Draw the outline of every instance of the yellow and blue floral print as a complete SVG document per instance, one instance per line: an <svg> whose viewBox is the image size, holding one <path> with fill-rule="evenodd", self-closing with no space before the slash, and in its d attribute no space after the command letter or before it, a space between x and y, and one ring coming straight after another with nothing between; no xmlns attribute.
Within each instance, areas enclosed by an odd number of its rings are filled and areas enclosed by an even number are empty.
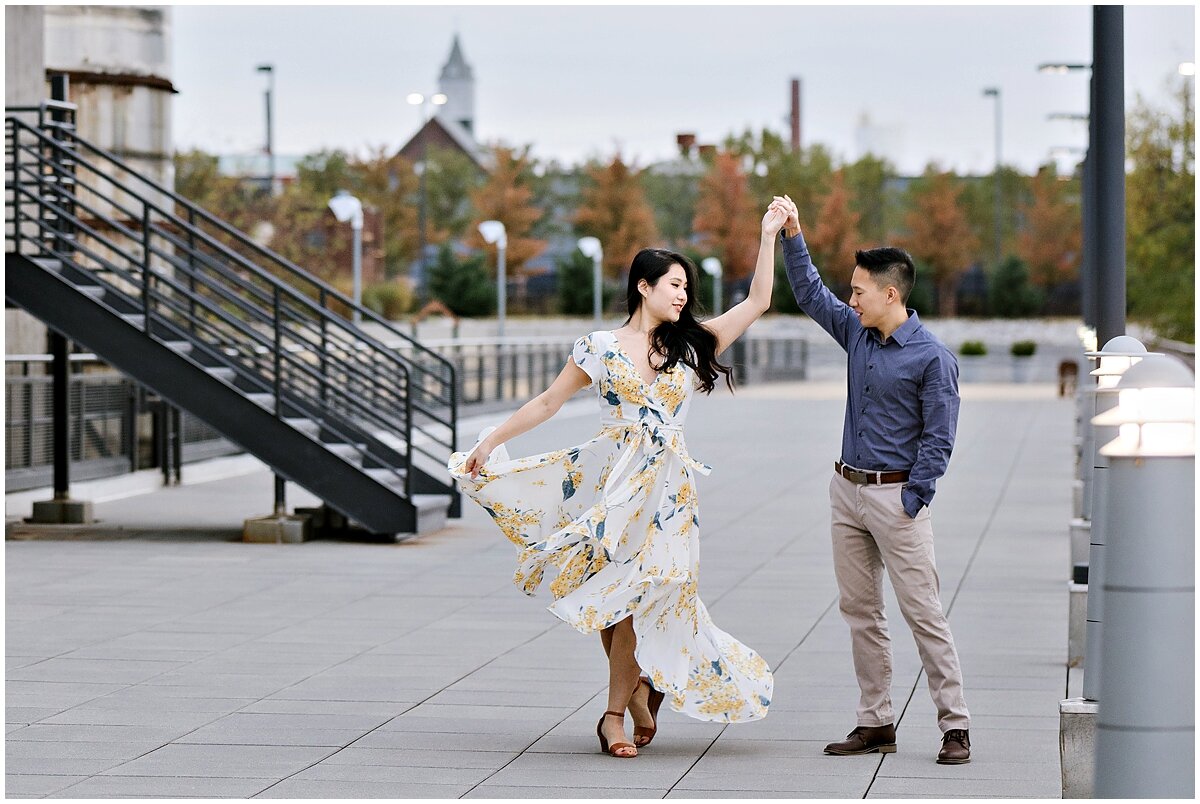
<svg viewBox="0 0 1200 804"><path fill-rule="evenodd" d="M581 632L592 633L631 616L637 638L636 661L675 710L705 721L740 722L765 717L773 690L773 677L767 663L755 652L715 626L698 595L699 551L699 510L694 477L711 469L688 455L682 430L695 380L690 369L680 363L646 384L611 332L597 331L577 340L571 358L594 382L601 413L601 430L595 438L576 447L512 460L497 449L475 480L461 470L469 451L453 454L447 467L465 493L487 510L503 534L519 548L515 584L527 594L534 594L552 567L550 611Z"/></svg>

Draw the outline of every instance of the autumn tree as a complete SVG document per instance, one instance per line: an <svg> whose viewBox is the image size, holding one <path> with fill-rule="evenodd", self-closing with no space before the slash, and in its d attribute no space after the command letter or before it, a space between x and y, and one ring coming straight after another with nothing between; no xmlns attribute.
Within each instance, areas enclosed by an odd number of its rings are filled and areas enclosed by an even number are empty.
<svg viewBox="0 0 1200 804"><path fill-rule="evenodd" d="M817 265L836 269L846 266L852 258L855 250L861 247L859 230L860 214L851 208L851 201L844 171L840 170L834 173L828 194L823 199L818 213L805 232L805 240Z"/></svg>
<svg viewBox="0 0 1200 804"><path fill-rule="evenodd" d="M469 193L474 214L466 236L468 245L493 252L496 247L487 245L478 231L478 224L486 220L498 220L504 224L507 238L506 267L515 273L523 270L525 263L541 254L547 245L545 241L531 236L531 231L542 215L542 211L533 204L533 180L532 163L528 147L518 150L501 146L493 149L494 168L484 183Z"/></svg>
<svg viewBox="0 0 1200 804"><path fill-rule="evenodd" d="M1081 244L1081 213L1078 205L1065 200L1063 183L1056 174L1052 165L1041 168L1031 183L1031 199L1021 205L1020 210L1025 225L1017 237L1017 254L1029 268L1032 282L1043 289L1077 278Z"/></svg>
<svg viewBox="0 0 1200 804"><path fill-rule="evenodd" d="M647 199L653 210L658 231L670 246L677 249L684 248L692 239L699 182L699 173L682 170L671 171L648 169L641 172L642 182Z"/></svg>
<svg viewBox="0 0 1200 804"><path fill-rule="evenodd" d="M923 261L930 267L937 290L939 315L952 318L956 313L956 294L959 277L976 256L979 242L972 230L959 202L960 190L952 173L943 173L930 166L921 181L916 183L910 192L910 208L905 220L909 233L899 241L914 257Z"/></svg>
<svg viewBox="0 0 1200 804"><path fill-rule="evenodd" d="M894 167L884 159L869 154L842 168L849 194L851 209L859 215L859 231L864 248L883 245L889 237L889 221L895 219L893 194L888 192L888 181L896 175Z"/></svg>
<svg viewBox="0 0 1200 804"><path fill-rule="evenodd" d="M960 178L955 181L959 191L958 206L963 212L978 244L973 260L982 262L996 269L995 241L996 221L996 183L994 174L969 178ZM1000 166L1000 244L1001 262L1006 254L1015 253L1018 224L1016 213L1022 200L1027 196L1027 176L1008 166Z"/></svg>
<svg viewBox="0 0 1200 804"><path fill-rule="evenodd" d="M471 193L485 181L486 173L466 154L447 148L430 145L425 154L425 169L428 240L432 243L441 243L449 239L463 238L475 214L471 204Z"/></svg>
<svg viewBox="0 0 1200 804"><path fill-rule="evenodd" d="M1195 343L1195 212L1194 111L1191 107L1188 82L1184 79L1179 88L1182 113L1153 108L1140 97L1127 122L1127 155L1132 167L1126 178L1126 202L1128 297L1130 316L1148 322L1164 337Z"/></svg>
<svg viewBox="0 0 1200 804"><path fill-rule="evenodd" d="M735 281L747 278L753 273L758 250L760 216L745 173L741 169L738 157L726 150L717 153L711 168L701 181L699 191L693 228L700 237L701 244L721 260L726 281Z"/></svg>
<svg viewBox="0 0 1200 804"><path fill-rule="evenodd" d="M365 159L351 161L348 166L350 187L345 188L357 195L364 204L374 208L382 217L382 227L384 270L386 276L393 277L406 272L409 264L418 257L420 236L417 206L414 202L418 189L418 179L411 163L397 154L389 156L383 147L371 151ZM431 237L429 242L439 242Z"/></svg>
<svg viewBox="0 0 1200 804"><path fill-rule="evenodd" d="M648 203L640 178L640 171L629 165L617 154L608 165L590 165L586 171L588 182L581 195L580 206L573 219L578 234L597 237L603 247L603 266L606 277L613 279L621 277L639 250L653 245L658 238L653 212Z"/></svg>
<svg viewBox="0 0 1200 804"><path fill-rule="evenodd" d="M271 215L272 203L269 195L262 189L234 177L220 174L218 157L198 150L175 154L173 159L175 171L175 192L238 229L253 234L257 224ZM214 230L211 234L232 248L236 248L232 239Z"/></svg>

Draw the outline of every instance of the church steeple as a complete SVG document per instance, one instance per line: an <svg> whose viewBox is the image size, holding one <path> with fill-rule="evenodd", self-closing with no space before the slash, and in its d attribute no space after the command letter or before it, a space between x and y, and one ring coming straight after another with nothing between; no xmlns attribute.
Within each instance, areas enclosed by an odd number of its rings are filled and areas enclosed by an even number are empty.
<svg viewBox="0 0 1200 804"><path fill-rule="evenodd" d="M473 137L474 133L474 83L473 70L464 57L458 34L455 33L450 54L439 76L439 90L447 96L447 103L440 107L437 114L441 119L459 124Z"/></svg>

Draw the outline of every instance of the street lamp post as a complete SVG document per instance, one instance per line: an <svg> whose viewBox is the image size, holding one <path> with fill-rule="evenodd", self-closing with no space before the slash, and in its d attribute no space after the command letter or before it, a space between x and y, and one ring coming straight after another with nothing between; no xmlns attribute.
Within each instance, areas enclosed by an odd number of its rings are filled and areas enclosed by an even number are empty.
<svg viewBox="0 0 1200 804"><path fill-rule="evenodd" d="M427 204L426 175L428 166L426 157L427 147L423 142L420 149L420 161L413 167L419 179L419 204L418 211L419 249L418 262L421 281L425 281L426 265L426 232ZM407 95L407 104L419 106L421 114L421 130L425 127L429 119L427 109L429 105L440 106L447 103L448 97L442 93L435 93L428 97L420 93L413 92Z"/></svg>
<svg viewBox="0 0 1200 804"><path fill-rule="evenodd" d="M995 156L994 179L994 255L995 265L999 266L1001 259L1001 217L1002 213L1001 194L1002 135L1001 112L1001 90L995 86L983 89L984 96L993 98L995 102L994 106L995 114Z"/></svg>
<svg viewBox="0 0 1200 804"><path fill-rule="evenodd" d="M1125 173L1124 46L1123 7L1095 5L1093 9L1093 105L1090 113L1092 129L1089 153L1096 158L1093 172L1096 254L1096 328L1099 341L1105 342L1125 331L1126 286Z"/></svg>
<svg viewBox="0 0 1200 804"><path fill-rule="evenodd" d="M352 263L354 308L352 312L352 320L357 327L361 322L361 269L363 214L361 201L345 190L340 190L327 204L339 222L350 222L353 233L353 250Z"/></svg>
<svg viewBox="0 0 1200 804"><path fill-rule="evenodd" d="M582 253L593 260L593 312L594 322L597 327L601 324L602 310L602 266L603 254L602 245L598 238L589 236L578 239L577 246Z"/></svg>
<svg viewBox="0 0 1200 804"><path fill-rule="evenodd" d="M479 223L478 230L486 243L497 245L497 289L498 311L498 338L502 340L504 336L506 312L506 258L507 238L505 225L501 221L495 220L490 220Z"/></svg>
<svg viewBox="0 0 1200 804"><path fill-rule="evenodd" d="M715 257L707 257L701 261L701 269L712 278L713 284L713 315L720 315L722 311L722 284L723 270L721 261Z"/></svg>
<svg viewBox="0 0 1200 804"><path fill-rule="evenodd" d="M266 121L266 154L268 158L268 190L271 195L276 195L275 164L273 142L272 109L273 105L274 73L273 64L262 64L257 66L256 71L267 75L268 82L265 97Z"/></svg>
<svg viewBox="0 0 1200 804"><path fill-rule="evenodd" d="M1095 798L1194 798L1195 566L1195 376L1180 360L1163 355L1150 355L1126 371L1117 385L1118 406L1096 417L1094 424L1119 427L1119 436L1100 449L1109 460L1110 532L1105 574L1105 637L1101 650L1100 705L1097 724Z"/></svg>

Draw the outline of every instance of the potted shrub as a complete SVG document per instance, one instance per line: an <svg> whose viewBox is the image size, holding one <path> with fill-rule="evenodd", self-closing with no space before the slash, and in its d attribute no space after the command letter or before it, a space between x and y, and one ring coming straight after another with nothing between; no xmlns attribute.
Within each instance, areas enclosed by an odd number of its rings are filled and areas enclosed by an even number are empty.
<svg viewBox="0 0 1200 804"><path fill-rule="evenodd" d="M974 340L963 341L959 350L960 358L959 362L960 370L960 379L965 382L979 382L982 378L982 363L987 353L986 345L982 341Z"/></svg>
<svg viewBox="0 0 1200 804"><path fill-rule="evenodd" d="M1012 377L1014 382L1028 382L1030 378L1032 361L1030 359L1036 351L1036 342L1031 340L1021 340L1013 343L1010 350L1012 357Z"/></svg>

